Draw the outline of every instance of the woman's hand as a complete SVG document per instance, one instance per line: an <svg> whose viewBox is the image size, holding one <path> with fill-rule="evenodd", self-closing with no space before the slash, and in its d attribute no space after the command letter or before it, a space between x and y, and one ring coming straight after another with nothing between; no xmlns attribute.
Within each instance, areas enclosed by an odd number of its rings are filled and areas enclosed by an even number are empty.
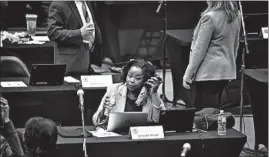
<svg viewBox="0 0 269 157"><path fill-rule="evenodd" d="M157 93L159 86L162 82L162 79L159 77L152 77L149 79L148 80L145 84L149 85L150 87L149 88L149 92L152 94Z"/></svg>
<svg viewBox="0 0 269 157"><path fill-rule="evenodd" d="M183 79L183 87L187 89L190 89L190 85L191 83L186 81L186 80Z"/></svg>
<svg viewBox="0 0 269 157"><path fill-rule="evenodd" d="M103 104L103 108L105 109L108 108L106 109L111 109L112 107L110 103L110 97L111 96L107 95Z"/></svg>
<svg viewBox="0 0 269 157"><path fill-rule="evenodd" d="M0 97L0 101L1 113L1 117L4 122L4 123L8 123L10 120L9 116L9 112L10 108L8 104L8 101L2 97Z"/></svg>
<svg viewBox="0 0 269 157"><path fill-rule="evenodd" d="M104 114L108 116L112 108L116 105L115 94L116 93L112 93L109 95L107 95L103 104L103 108Z"/></svg>

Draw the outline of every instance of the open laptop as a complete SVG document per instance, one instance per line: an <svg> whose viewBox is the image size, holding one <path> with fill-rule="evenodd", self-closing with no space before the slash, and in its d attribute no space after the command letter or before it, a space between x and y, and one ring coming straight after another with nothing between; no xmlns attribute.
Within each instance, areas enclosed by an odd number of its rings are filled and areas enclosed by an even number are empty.
<svg viewBox="0 0 269 157"><path fill-rule="evenodd" d="M143 126L147 125L147 121L148 113L140 112L111 112L109 116L108 124L107 129L107 131L116 132L128 132L129 130L130 126Z"/></svg>
<svg viewBox="0 0 269 157"><path fill-rule="evenodd" d="M171 110L161 110L160 115L159 123L163 126L165 132L171 131L174 132L185 132L192 131L194 119L195 113L195 108L185 108L187 109Z"/></svg>
<svg viewBox="0 0 269 157"><path fill-rule="evenodd" d="M32 67L30 75L29 85L62 85L64 81L64 76L66 68L66 64L33 64Z"/></svg>

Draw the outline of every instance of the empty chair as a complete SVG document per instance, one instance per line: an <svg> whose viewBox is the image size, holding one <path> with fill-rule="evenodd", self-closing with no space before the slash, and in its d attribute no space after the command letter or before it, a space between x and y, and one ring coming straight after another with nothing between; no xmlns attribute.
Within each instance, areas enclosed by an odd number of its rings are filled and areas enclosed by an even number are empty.
<svg viewBox="0 0 269 157"><path fill-rule="evenodd" d="M0 77L30 77L30 74L25 64L18 58L14 56L1 56L0 59Z"/></svg>

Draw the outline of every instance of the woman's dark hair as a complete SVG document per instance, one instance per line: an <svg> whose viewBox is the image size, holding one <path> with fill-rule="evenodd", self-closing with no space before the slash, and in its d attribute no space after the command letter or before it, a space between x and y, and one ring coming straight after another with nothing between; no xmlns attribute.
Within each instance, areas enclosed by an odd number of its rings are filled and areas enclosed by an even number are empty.
<svg viewBox="0 0 269 157"><path fill-rule="evenodd" d="M28 120L25 125L25 132L24 136L26 145L28 150L33 150L34 156L38 154L42 156L42 154L48 154L56 149L56 144L58 136L57 127L55 123L51 120L46 118L40 117L33 117Z"/></svg>
<svg viewBox="0 0 269 157"><path fill-rule="evenodd" d="M144 82L148 80L150 78L154 76L155 76L155 69L153 65L152 64L152 63L145 61L141 59L134 59L136 60L131 60L128 64L123 67L122 72L122 79L124 83L126 82L126 78L131 67L133 67L133 66L141 68L143 72L144 76L143 80Z"/></svg>

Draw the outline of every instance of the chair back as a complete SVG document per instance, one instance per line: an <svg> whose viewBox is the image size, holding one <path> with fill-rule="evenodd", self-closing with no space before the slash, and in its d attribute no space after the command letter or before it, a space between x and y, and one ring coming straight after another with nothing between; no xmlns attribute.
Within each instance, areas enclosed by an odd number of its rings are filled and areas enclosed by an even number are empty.
<svg viewBox="0 0 269 157"><path fill-rule="evenodd" d="M25 64L18 58L14 56L1 56L0 59L0 77L30 77L30 74Z"/></svg>

